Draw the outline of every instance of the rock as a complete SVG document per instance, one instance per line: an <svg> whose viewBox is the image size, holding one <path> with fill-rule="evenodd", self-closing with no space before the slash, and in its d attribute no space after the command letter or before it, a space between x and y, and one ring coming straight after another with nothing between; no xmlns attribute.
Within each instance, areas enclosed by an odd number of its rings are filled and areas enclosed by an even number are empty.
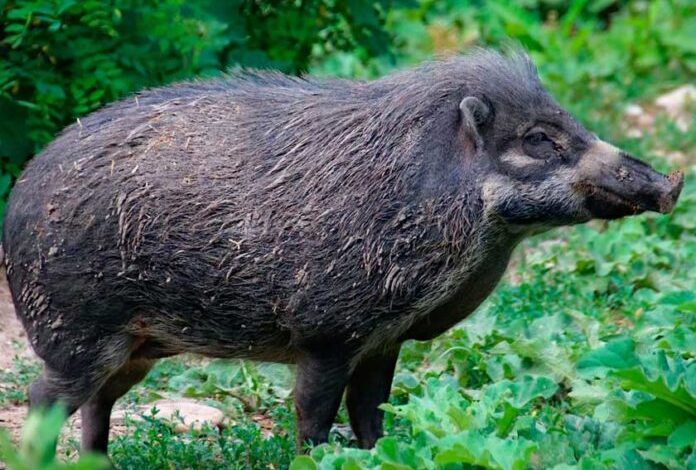
<svg viewBox="0 0 696 470"><path fill-rule="evenodd" d="M638 128L629 128L626 132L626 136L633 139L637 139L642 137L643 135L643 131Z"/></svg>
<svg viewBox="0 0 696 470"><path fill-rule="evenodd" d="M639 138L643 136L645 132L650 130L654 123L654 117L641 106L637 104L630 104L624 109L625 123L625 131L628 137L635 138Z"/></svg>
<svg viewBox="0 0 696 470"><path fill-rule="evenodd" d="M198 402L194 400L184 399L180 400L160 400L144 405L137 406L135 410L120 410L113 412L111 420L112 424L117 425L122 425L126 414L135 421L142 421L141 415L150 416L153 408L158 410L156 417L169 422L174 426L174 432L186 432L191 426L195 429L201 429L204 422L214 427L221 427L224 420L224 415L222 411L218 409Z"/></svg>
<svg viewBox="0 0 696 470"><path fill-rule="evenodd" d="M637 118L638 118L645 114L645 112L641 106L636 104L631 104L627 106L625 110L625 114L630 117Z"/></svg>
<svg viewBox="0 0 696 470"><path fill-rule="evenodd" d="M692 112L696 103L696 87L692 85L684 85L661 96L655 100L655 105L662 109L670 118L674 120L680 130L684 131L688 130L693 118Z"/></svg>

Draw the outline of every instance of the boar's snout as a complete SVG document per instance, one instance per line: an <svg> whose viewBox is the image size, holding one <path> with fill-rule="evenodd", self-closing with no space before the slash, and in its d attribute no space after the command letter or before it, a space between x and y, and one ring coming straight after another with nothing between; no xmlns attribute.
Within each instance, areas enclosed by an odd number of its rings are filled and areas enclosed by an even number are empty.
<svg viewBox="0 0 696 470"><path fill-rule="evenodd" d="M586 171L578 186L586 198L586 206L593 218L614 219L647 211L667 213L674 208L683 186L684 176L681 171L675 171L665 176L647 164L602 142L601 149L612 151L610 155L604 154L600 160L596 154L586 158L595 158L594 162L584 167L591 168L590 172Z"/></svg>
<svg viewBox="0 0 696 470"><path fill-rule="evenodd" d="M609 190L631 202L642 212L648 210L663 213L669 213L675 205L683 186L684 174L680 171L675 171L666 176L658 172L647 164L625 153L621 153L618 167L614 172L614 177L609 186Z"/></svg>
<svg viewBox="0 0 696 470"><path fill-rule="evenodd" d="M665 178L665 182L664 184L666 188L663 192L658 202L658 211L662 213L668 213L672 211L678 199L684 184L684 175L682 171L673 171Z"/></svg>

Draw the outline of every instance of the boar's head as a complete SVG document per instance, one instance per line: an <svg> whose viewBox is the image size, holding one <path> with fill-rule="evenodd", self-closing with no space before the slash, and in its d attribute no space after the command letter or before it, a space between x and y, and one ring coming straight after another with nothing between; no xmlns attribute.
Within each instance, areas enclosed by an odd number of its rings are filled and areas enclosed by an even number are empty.
<svg viewBox="0 0 696 470"><path fill-rule="evenodd" d="M461 101L459 108L461 123L460 137L476 161L477 170L487 211L514 230L525 232L541 231L554 226L581 223L594 218L614 219L647 211L670 212L675 205L683 184L683 175L679 170L664 176L650 166L602 140L586 129L554 101L541 85L532 62L524 54L517 54L498 67L487 64L484 70L489 74L473 87Z"/></svg>

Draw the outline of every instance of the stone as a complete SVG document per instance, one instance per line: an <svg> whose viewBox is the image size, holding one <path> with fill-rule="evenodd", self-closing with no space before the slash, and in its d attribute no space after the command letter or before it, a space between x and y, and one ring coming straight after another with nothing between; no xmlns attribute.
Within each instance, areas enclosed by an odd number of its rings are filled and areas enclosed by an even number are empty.
<svg viewBox="0 0 696 470"><path fill-rule="evenodd" d="M191 428L198 430L202 428L204 423L208 423L211 427L221 427L224 420L224 413L220 410L214 407L206 405L191 399L184 399L172 400L164 399L136 407L134 410L118 410L113 413L111 421L113 425L123 425L125 415L127 415L135 421L142 421L142 415L151 416L151 410L155 407L158 411L156 417L172 424L175 432L181 433L186 431Z"/></svg>
<svg viewBox="0 0 696 470"><path fill-rule="evenodd" d="M631 138L638 138L643 137L645 133L651 129L654 124L654 117L641 106L637 104L629 104L624 110L624 115L625 119L624 124L624 128L627 136Z"/></svg>
<svg viewBox="0 0 696 470"><path fill-rule="evenodd" d="M687 131L693 118L692 112L696 103L696 87L692 85L684 85L662 95L655 100L655 105L663 110L670 118L674 120L680 130Z"/></svg>

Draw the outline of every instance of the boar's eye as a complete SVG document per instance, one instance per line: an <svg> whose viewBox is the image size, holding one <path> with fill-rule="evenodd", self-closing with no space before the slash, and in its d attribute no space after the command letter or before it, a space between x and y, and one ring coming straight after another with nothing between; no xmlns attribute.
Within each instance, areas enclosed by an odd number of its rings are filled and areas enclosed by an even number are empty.
<svg viewBox="0 0 696 470"><path fill-rule="evenodd" d="M551 139L542 131L536 131L526 135L524 139L526 144L530 145L535 146L539 145L545 142L551 142Z"/></svg>
<svg viewBox="0 0 696 470"><path fill-rule="evenodd" d="M552 139L544 132L540 130L534 130L525 135L523 142L523 147L526 154L534 158L543 159L547 159L553 157L555 154L555 145Z"/></svg>

